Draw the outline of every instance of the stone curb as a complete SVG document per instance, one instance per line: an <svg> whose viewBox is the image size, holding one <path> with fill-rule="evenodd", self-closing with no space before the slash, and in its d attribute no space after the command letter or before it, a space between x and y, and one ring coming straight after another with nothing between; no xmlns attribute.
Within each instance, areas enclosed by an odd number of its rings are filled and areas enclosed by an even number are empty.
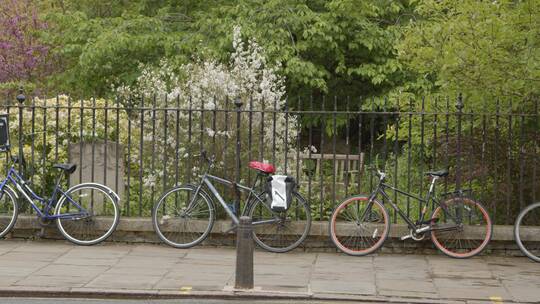
<svg viewBox="0 0 540 304"><path fill-rule="evenodd" d="M2 287L0 290L0 297L26 297L49 298L78 298L101 299L194 299L192 298L229 300L236 299L270 300L329 301L343 302L356 301L360 301L370 303L401 303L424 304L464 304L479 300L461 299L440 299L405 297L394 297L321 293L315 294L253 290L248 290L200 291L149 290L111 289L75 288L47 287L37 287L30 289L27 287ZM518 303L506 299L504 303ZM518 302L524 304L533 302Z"/></svg>

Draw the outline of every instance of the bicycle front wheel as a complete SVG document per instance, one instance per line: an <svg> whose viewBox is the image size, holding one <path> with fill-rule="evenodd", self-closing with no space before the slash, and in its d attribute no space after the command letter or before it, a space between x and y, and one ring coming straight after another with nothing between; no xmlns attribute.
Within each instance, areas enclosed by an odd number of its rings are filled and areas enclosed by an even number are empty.
<svg viewBox="0 0 540 304"><path fill-rule="evenodd" d="M60 199L57 203L55 211L57 227L64 237L71 242L80 245L93 245L101 242L108 238L115 230L119 222L120 214L117 195L110 189L102 185L91 183L86 184L79 184L69 189Z"/></svg>
<svg viewBox="0 0 540 304"><path fill-rule="evenodd" d="M262 248L272 252L281 253L289 251L299 246L305 239L309 233L311 225L311 215L309 205L299 193L295 192L292 193L292 200L289 208L285 211L273 211L266 202L268 194L264 192L258 196L263 200L255 198L250 202L248 213L252 220L253 228L253 237L256 243Z"/></svg>
<svg viewBox="0 0 540 304"><path fill-rule="evenodd" d="M0 193L0 238L5 236L12 229L15 224L18 214L18 206L16 198L13 192L6 187Z"/></svg>
<svg viewBox="0 0 540 304"><path fill-rule="evenodd" d="M514 234L516 242L521 251L528 257L534 261L540 262L540 243L537 239L538 235L540 235L540 202L530 205L521 211L516 220L514 227Z"/></svg>
<svg viewBox="0 0 540 304"><path fill-rule="evenodd" d="M388 235L390 226L389 216L384 206L379 201L373 200L370 204L368 196L355 196L345 200L336 208L332 214L330 222L330 237L335 246L341 251L349 255L357 256L361 256L369 254L375 251L382 246Z"/></svg>
<svg viewBox="0 0 540 304"><path fill-rule="evenodd" d="M486 247L490 240L492 235L492 223L489 215L485 208L479 203L469 198L461 197L455 197L442 202L440 206L433 211L431 219L432 223L431 239L435 246L442 252L450 257L459 258L468 258L478 254Z"/></svg>
<svg viewBox="0 0 540 304"><path fill-rule="evenodd" d="M182 185L167 192L159 199L152 212L152 219L154 228L159 238L168 245L178 248L188 248L196 245L203 241L208 235L212 229L214 221L214 210L212 201L202 192L199 192L195 198L196 187L188 185Z"/></svg>

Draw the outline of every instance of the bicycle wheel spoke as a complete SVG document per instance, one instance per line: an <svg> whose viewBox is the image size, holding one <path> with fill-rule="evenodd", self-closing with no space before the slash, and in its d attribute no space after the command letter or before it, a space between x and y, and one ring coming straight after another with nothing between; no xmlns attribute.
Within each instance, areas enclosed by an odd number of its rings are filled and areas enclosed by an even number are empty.
<svg viewBox="0 0 540 304"><path fill-rule="evenodd" d="M381 203L373 202L368 210L369 201L364 197L353 197L339 205L331 216L330 229L331 238L335 245L342 251L351 255L364 255L372 252L381 246L388 233L389 226L388 217Z"/></svg>
<svg viewBox="0 0 540 304"><path fill-rule="evenodd" d="M64 197L59 202L55 213L58 217L57 224L62 234L69 240L75 243L83 245L89 245L101 242L109 236L114 230L119 220L119 208L117 203L113 197L104 189L89 185L77 186L68 191Z"/></svg>
<svg viewBox="0 0 540 304"><path fill-rule="evenodd" d="M181 186L167 193L159 200L154 209L153 216L154 227L159 237L168 244L174 247L181 248L187 248L195 245L204 240L211 230L213 223L213 208L211 202L200 194L194 199L195 190L190 187Z"/></svg>
<svg viewBox="0 0 540 304"><path fill-rule="evenodd" d="M519 215L516 221L514 233L518 246L523 253L531 259L537 262L540 262L540 242L536 241L536 236L540 234L540 204L534 204L524 209Z"/></svg>
<svg viewBox="0 0 540 304"><path fill-rule="evenodd" d="M431 233L432 240L437 248L438 248L444 253L452 257L463 258L474 256L482 251L490 240L492 228L489 216L481 205L468 198L453 198L446 201L447 212L440 207L435 210L432 216L432 221L438 223L433 225L433 229ZM460 217L463 220L459 221Z"/></svg>
<svg viewBox="0 0 540 304"><path fill-rule="evenodd" d="M309 208L303 199L299 195L294 193L292 202L287 211L279 212L272 212L269 206L258 200L252 201L249 213L253 222L275 220L274 222L266 224L256 225L253 232L255 241L262 247L267 250L275 252L285 252L296 248L305 238L309 231L311 219Z"/></svg>
<svg viewBox="0 0 540 304"><path fill-rule="evenodd" d="M17 216L17 205L15 199L9 194L4 190L1 194L0 207L0 237L1 237L8 233L14 225L15 219Z"/></svg>

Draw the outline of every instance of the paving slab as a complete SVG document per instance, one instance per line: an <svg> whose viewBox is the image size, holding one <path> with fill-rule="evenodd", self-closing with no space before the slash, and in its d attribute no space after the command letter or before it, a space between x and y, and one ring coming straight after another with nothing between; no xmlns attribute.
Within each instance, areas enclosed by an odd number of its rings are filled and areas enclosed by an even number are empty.
<svg viewBox="0 0 540 304"><path fill-rule="evenodd" d="M415 303L493 303L492 299L501 299L505 303L534 303L540 301L540 265L521 257L499 257L483 256L465 260L451 259L441 255L412 255L378 254L361 257L353 257L338 253L304 253L299 251L283 254L271 253L259 250L255 251L254 276L255 289L251 291L234 291L236 253L233 248L218 248L200 247L184 250L180 250L161 245L104 243L98 246L80 247L64 242L26 242L2 240L0 244L0 297L10 294L23 295L41 295L52 294L136 297L169 297L196 296L273 298L355 300L376 302Z"/></svg>

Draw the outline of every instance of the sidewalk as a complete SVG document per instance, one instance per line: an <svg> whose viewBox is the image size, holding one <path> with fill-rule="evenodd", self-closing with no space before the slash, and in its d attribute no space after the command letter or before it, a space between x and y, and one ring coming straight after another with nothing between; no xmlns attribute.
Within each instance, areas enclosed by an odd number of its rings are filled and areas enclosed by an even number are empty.
<svg viewBox="0 0 540 304"><path fill-rule="evenodd" d="M483 256L467 260L458 260L436 255L374 255L366 257L351 257L335 253L311 253L297 252L278 254L257 251L255 257L255 290L247 292L233 291L235 254L234 248L218 248L198 247L187 250L179 250L159 245L121 244L111 243L90 247L81 247L58 241L24 241L0 240L0 296L52 296L111 297L212 297L216 298L237 297L355 300L380 302L437 303L523 303L540 301L540 265L523 258Z"/></svg>

